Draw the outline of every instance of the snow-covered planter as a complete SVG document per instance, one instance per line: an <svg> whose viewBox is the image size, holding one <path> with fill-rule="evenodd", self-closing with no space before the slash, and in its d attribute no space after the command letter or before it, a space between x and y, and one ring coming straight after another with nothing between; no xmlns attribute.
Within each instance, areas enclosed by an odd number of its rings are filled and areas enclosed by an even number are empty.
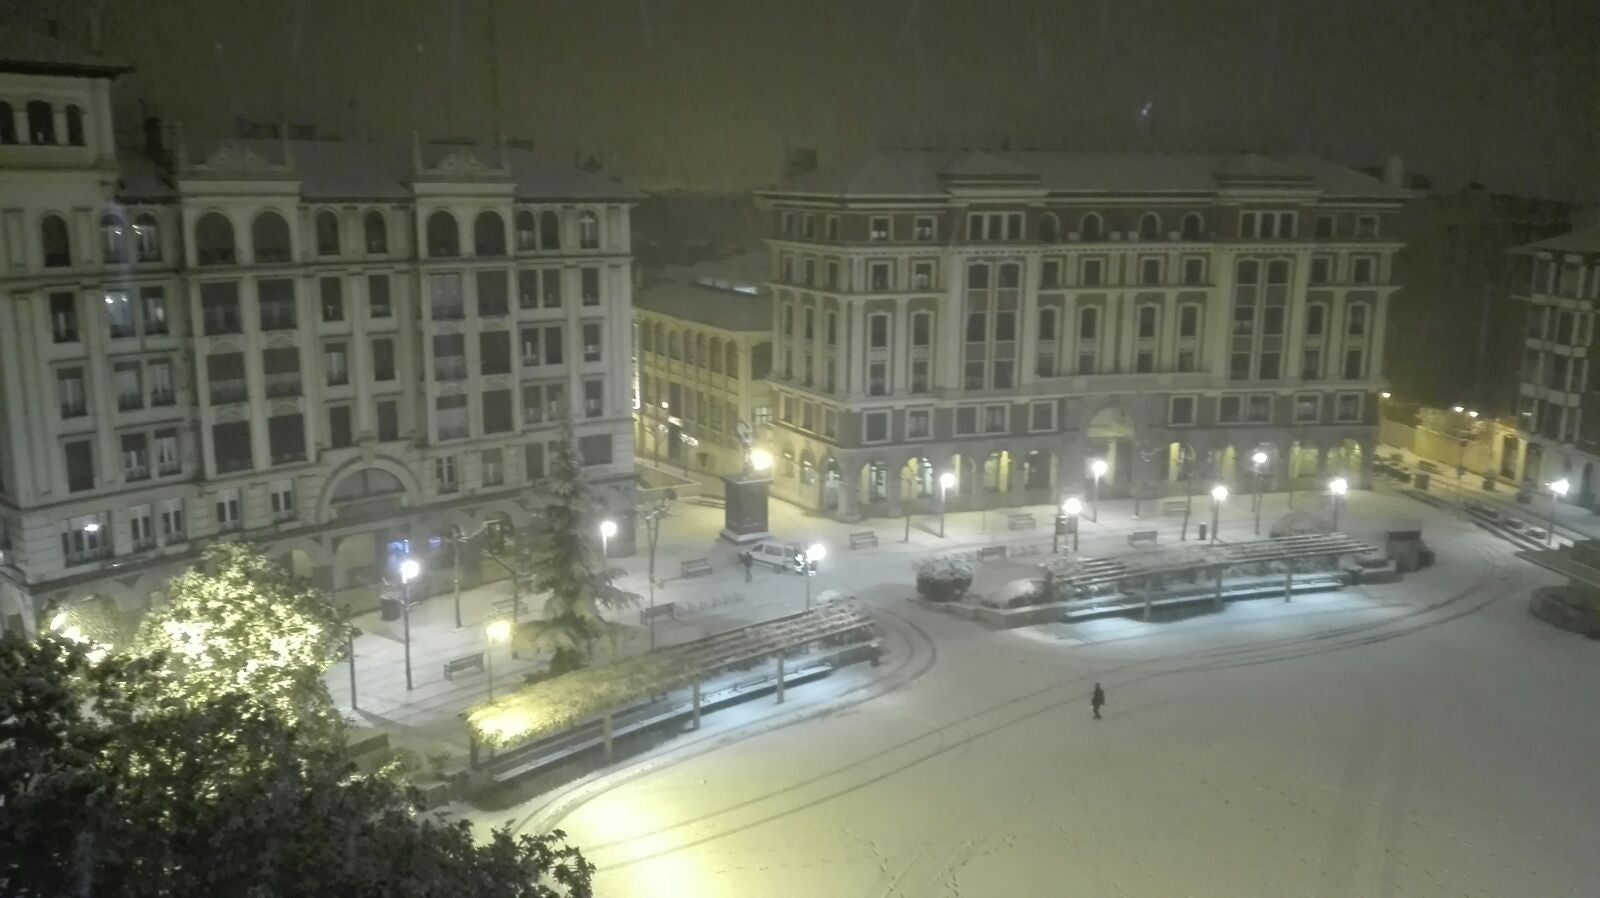
<svg viewBox="0 0 1600 898"><path fill-rule="evenodd" d="M971 561L952 555L938 555L918 562L915 567L918 594L929 601L940 602L956 601L963 597L971 585L974 575L974 567Z"/></svg>
<svg viewBox="0 0 1600 898"><path fill-rule="evenodd" d="M1333 527L1329 520L1314 512L1303 510L1295 510L1289 512L1272 524L1269 533L1271 537L1277 538L1302 535L1323 534L1333 532Z"/></svg>
<svg viewBox="0 0 1600 898"><path fill-rule="evenodd" d="M1020 579L1006 584L996 591L982 597L978 603L987 607L1007 609L1039 604L1047 601L1043 586L1040 581L1031 579Z"/></svg>

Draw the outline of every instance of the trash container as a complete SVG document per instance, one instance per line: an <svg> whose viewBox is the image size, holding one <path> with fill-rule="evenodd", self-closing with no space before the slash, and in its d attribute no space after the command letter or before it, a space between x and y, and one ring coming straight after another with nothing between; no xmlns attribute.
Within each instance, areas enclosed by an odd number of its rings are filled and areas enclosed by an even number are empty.
<svg viewBox="0 0 1600 898"><path fill-rule="evenodd" d="M1202 542L1206 541L1208 537L1208 526L1205 522L1198 525L1198 540Z"/></svg>
<svg viewBox="0 0 1600 898"><path fill-rule="evenodd" d="M402 618L402 604L398 599L390 598L385 598L381 600L380 613L381 619L385 621L393 621Z"/></svg>
<svg viewBox="0 0 1600 898"><path fill-rule="evenodd" d="M1431 474L1423 472L1419 472L1415 475L1414 484L1417 489L1424 491L1428 491L1431 480Z"/></svg>

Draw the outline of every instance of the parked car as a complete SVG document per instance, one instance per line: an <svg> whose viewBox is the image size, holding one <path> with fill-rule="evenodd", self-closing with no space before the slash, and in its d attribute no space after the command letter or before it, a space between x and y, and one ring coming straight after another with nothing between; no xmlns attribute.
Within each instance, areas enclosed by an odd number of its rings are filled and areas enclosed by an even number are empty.
<svg viewBox="0 0 1600 898"><path fill-rule="evenodd" d="M748 549L756 563L764 564L779 570L798 571L797 564L802 552L801 546L797 543L788 543L776 541L760 541Z"/></svg>

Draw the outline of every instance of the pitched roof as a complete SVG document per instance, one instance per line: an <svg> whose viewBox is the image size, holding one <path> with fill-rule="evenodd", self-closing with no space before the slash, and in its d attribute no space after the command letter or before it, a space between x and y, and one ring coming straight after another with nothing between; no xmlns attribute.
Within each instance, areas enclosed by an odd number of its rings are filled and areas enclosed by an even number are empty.
<svg viewBox="0 0 1600 898"><path fill-rule="evenodd" d="M733 331L757 332L770 330L772 318L771 303L765 283L769 276L767 255L762 251L722 260L666 270L656 281L647 283L635 293L634 302L637 309ZM733 285L754 287L755 293L739 292L732 289Z"/></svg>
<svg viewBox="0 0 1600 898"><path fill-rule="evenodd" d="M1240 157L1211 154L1179 154L1043 151L988 151L978 154L939 150L884 150L859 159L822 167L788 180L760 193L933 198L948 195L940 174L954 168L959 171L977 166L979 158L990 171L1000 166L1035 174L1046 191L1058 194L1190 193L1213 194L1229 180L1297 181L1332 196L1398 200L1409 196L1409 192L1390 187L1378 178L1314 157L1301 155Z"/></svg>
<svg viewBox="0 0 1600 898"><path fill-rule="evenodd" d="M53 37L12 27L0 28L0 71L29 74L82 75L108 77L132 70L131 65L79 48Z"/></svg>
<svg viewBox="0 0 1600 898"><path fill-rule="evenodd" d="M1562 235L1528 244L1518 248L1522 252L1546 251L1561 253L1590 254L1600 254L1600 227L1591 227L1570 232Z"/></svg>

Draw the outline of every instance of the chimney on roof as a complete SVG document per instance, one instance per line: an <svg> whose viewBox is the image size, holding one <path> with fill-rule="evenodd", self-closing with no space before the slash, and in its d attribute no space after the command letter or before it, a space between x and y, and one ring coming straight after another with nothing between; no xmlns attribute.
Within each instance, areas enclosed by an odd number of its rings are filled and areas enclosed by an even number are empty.
<svg viewBox="0 0 1600 898"><path fill-rule="evenodd" d="M1392 188L1399 189L1405 189L1405 173L1402 160L1399 155L1391 155L1386 162L1383 169L1383 180L1386 185Z"/></svg>

